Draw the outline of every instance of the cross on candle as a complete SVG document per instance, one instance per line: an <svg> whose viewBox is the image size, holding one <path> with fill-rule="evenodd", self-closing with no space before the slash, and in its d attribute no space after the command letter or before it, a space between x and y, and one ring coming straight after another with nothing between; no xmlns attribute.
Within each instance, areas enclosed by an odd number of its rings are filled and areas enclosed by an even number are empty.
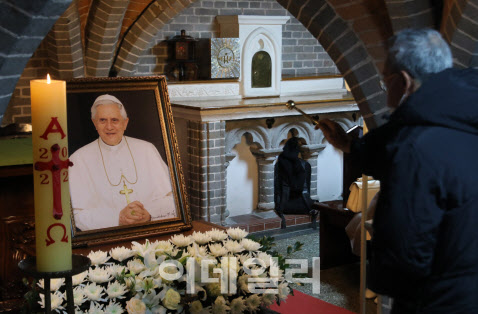
<svg viewBox="0 0 478 314"><path fill-rule="evenodd" d="M62 161L59 156L60 151L60 147L57 143L51 146L52 158L49 162L36 162L34 166L35 170L42 171L46 171L50 170L52 174L53 196L53 217L58 220L62 219L63 213L61 201L61 179L60 174L62 169L67 169L68 167L73 165L73 163L69 161L69 159Z"/></svg>

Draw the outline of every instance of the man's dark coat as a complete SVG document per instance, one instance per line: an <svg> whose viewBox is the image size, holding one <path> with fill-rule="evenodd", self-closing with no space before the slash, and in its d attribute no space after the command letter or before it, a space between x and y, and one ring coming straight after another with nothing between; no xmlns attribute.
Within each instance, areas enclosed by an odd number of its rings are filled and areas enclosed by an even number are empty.
<svg viewBox="0 0 478 314"><path fill-rule="evenodd" d="M381 181L381 192L374 219L374 232L371 251L369 287L376 292L394 297L410 309L398 312L417 313L478 313L478 71L471 69L461 70L449 69L432 76L392 114L388 123L372 131L352 146L352 153L361 158L365 173Z"/></svg>

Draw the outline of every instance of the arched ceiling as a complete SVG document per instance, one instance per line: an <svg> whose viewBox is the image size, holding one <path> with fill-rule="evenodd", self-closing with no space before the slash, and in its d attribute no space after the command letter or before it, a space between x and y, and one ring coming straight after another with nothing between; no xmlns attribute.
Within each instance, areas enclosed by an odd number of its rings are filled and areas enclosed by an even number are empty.
<svg viewBox="0 0 478 314"><path fill-rule="evenodd" d="M107 76L115 73L122 76L133 76L138 59L153 43L156 34L173 18L196 0L36 0L28 4L11 0L5 0L0 3L2 14L0 25L0 38L3 44L0 56L0 79L4 82L0 86L0 114L4 113L17 84L27 84L19 80L29 59L42 41L47 46L49 70L56 76L63 79L86 76ZM379 84L384 60L386 39L395 32L407 27L430 27L439 29L451 45L457 67L477 66L478 28L476 22L478 15L478 0L401 0L276 0L305 26L327 52L347 81L364 117L371 127L382 122L380 117L385 105L386 97Z"/></svg>

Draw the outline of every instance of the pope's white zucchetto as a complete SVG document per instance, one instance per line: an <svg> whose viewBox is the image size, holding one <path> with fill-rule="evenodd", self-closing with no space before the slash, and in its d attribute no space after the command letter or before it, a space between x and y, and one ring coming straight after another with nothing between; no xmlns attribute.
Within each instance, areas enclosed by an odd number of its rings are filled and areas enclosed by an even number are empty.
<svg viewBox="0 0 478 314"><path fill-rule="evenodd" d="M124 119L127 119L127 114L124 106L120 100L114 96L107 94L103 94L105 95L98 96L95 100L91 108L91 119L95 119L96 112L98 106L103 105L116 104L118 107L120 111L121 115Z"/></svg>
<svg viewBox="0 0 478 314"><path fill-rule="evenodd" d="M93 106L96 106L104 104L108 104L112 102L122 105L123 105L121 101L119 100L114 96L107 94L103 94L105 95L98 96L94 102Z"/></svg>

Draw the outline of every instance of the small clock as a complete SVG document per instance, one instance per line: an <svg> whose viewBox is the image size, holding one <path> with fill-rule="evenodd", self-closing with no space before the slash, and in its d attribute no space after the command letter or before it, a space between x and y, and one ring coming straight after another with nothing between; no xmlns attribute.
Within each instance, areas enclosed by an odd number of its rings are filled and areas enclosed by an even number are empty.
<svg viewBox="0 0 478 314"><path fill-rule="evenodd" d="M196 57L196 47L197 39L190 36L187 36L185 30L181 30L181 35L178 35L168 40L168 53L169 57L166 71L167 75L170 80L177 80L181 81L186 80L193 80L197 79L198 73L198 67Z"/></svg>
<svg viewBox="0 0 478 314"><path fill-rule="evenodd" d="M234 78L239 77L240 73L240 45L239 38L212 38L211 41L211 78Z"/></svg>

